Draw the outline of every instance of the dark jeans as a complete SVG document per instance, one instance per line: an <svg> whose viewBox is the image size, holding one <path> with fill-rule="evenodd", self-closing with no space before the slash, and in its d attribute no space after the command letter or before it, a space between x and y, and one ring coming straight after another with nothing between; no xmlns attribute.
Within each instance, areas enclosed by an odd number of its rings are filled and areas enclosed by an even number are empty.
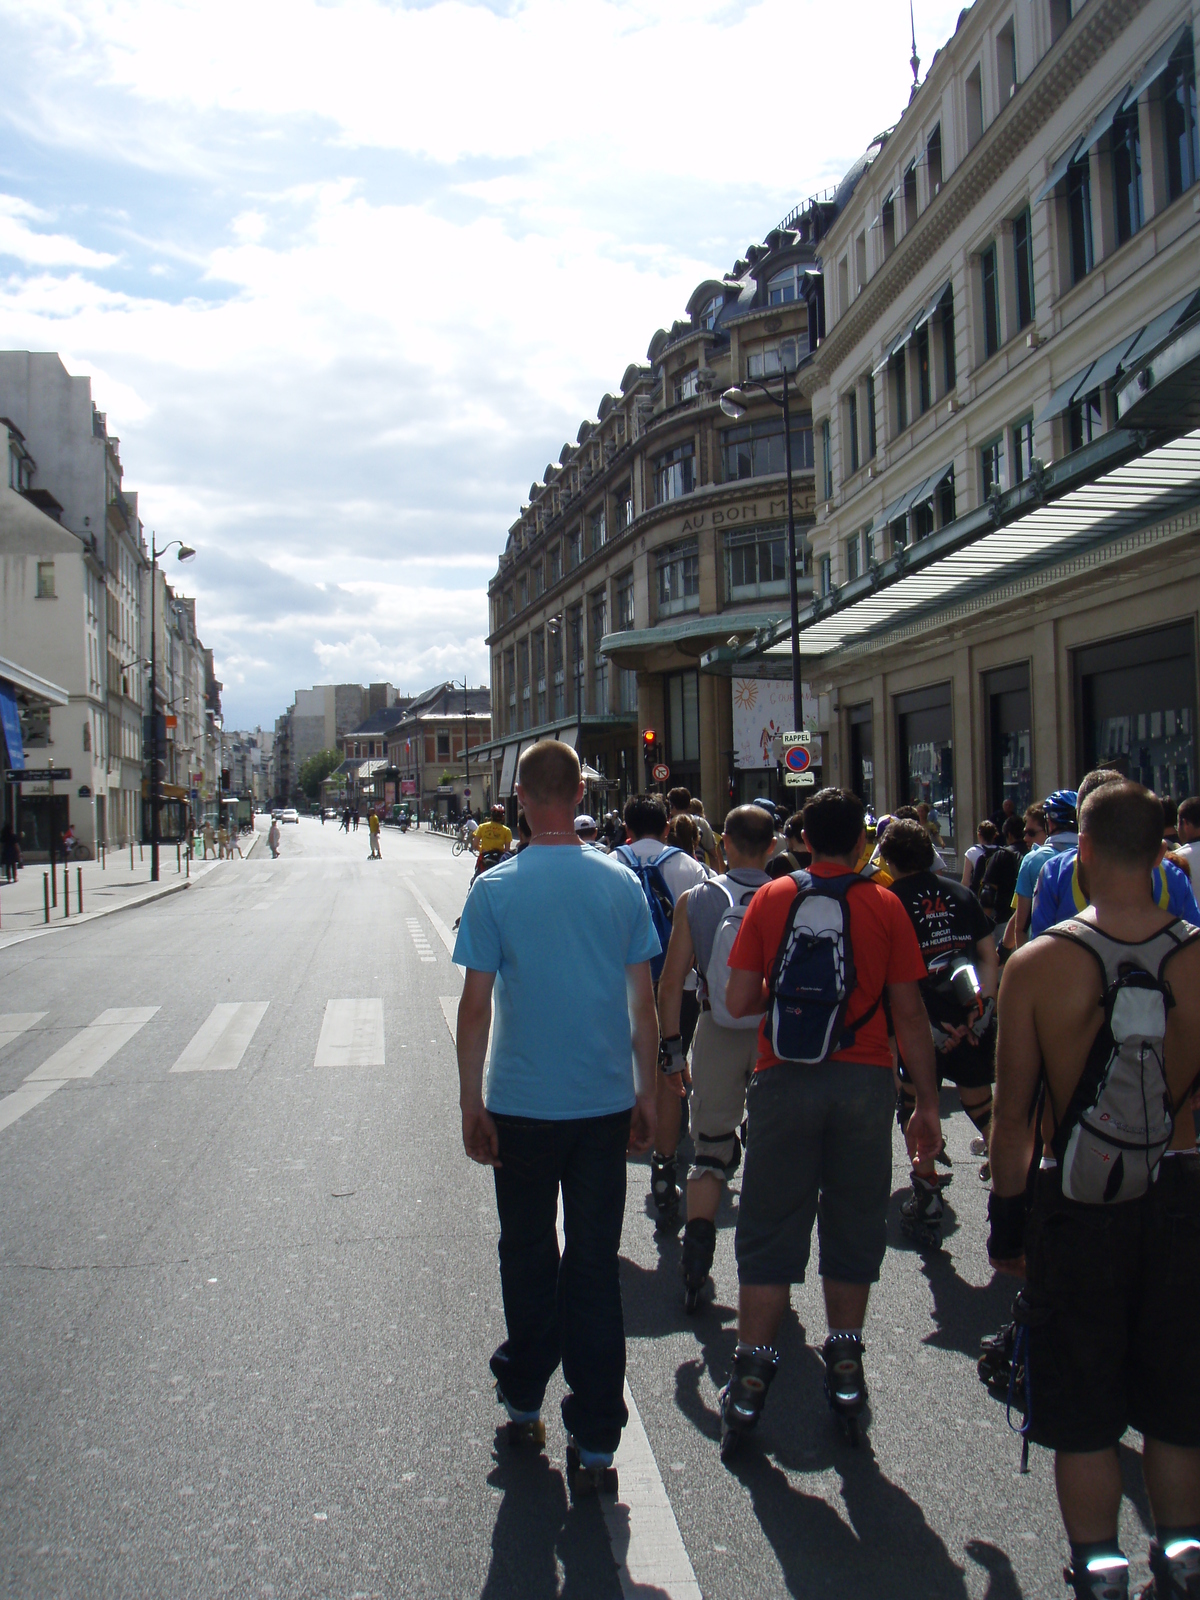
<svg viewBox="0 0 1200 1600"><path fill-rule="evenodd" d="M630 1111L607 1116L567 1121L539 1121L496 1114L501 1166L494 1171L500 1230L499 1253L503 1299L508 1337L491 1358L491 1368L507 1400L520 1411L540 1409L548 1380L561 1362L569 1390L561 1405L565 1428L586 1449L615 1452L628 1414L623 1399L625 1343L618 1265L626 1192L626 1153L630 1127ZM565 1249L560 1260L556 1228L559 1187L563 1198Z"/></svg>

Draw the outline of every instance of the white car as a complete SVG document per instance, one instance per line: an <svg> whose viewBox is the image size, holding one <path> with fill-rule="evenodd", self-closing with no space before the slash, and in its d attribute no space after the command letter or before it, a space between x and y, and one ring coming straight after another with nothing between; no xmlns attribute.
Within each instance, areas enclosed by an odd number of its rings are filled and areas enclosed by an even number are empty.
<svg viewBox="0 0 1200 1600"><path fill-rule="evenodd" d="M281 823L294 823L298 824L299 819L298 811L294 808L283 808L280 817Z"/></svg>

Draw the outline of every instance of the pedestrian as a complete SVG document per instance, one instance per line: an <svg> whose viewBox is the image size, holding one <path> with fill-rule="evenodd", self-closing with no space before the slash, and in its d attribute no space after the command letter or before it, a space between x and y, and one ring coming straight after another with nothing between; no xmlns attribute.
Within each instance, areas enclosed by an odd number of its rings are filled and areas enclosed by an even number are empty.
<svg viewBox="0 0 1200 1600"><path fill-rule="evenodd" d="M693 860L697 860L698 831L689 812L678 812L671 817L668 827L668 844L679 850Z"/></svg>
<svg viewBox="0 0 1200 1600"><path fill-rule="evenodd" d="M719 873L725 870L725 863L722 856L721 845L706 817L702 800L694 796L691 801L690 810L699 834L699 843L696 854L702 864Z"/></svg>
<svg viewBox="0 0 1200 1600"><path fill-rule="evenodd" d="M977 826L976 843L967 848L964 854L964 864L961 879L962 885L971 889L977 894L981 886L988 861L999 845L997 826L989 819L982 819Z"/></svg>
<svg viewBox="0 0 1200 1600"><path fill-rule="evenodd" d="M267 839L273 860L278 858L281 835L278 819L273 816Z"/></svg>
<svg viewBox="0 0 1200 1600"><path fill-rule="evenodd" d="M803 844L803 822L802 813L797 812L790 817L784 825L783 836L784 849L771 856L766 865L766 876L772 879L787 875L794 871L807 869L811 862L811 856Z"/></svg>
<svg viewBox="0 0 1200 1600"><path fill-rule="evenodd" d="M370 844L369 859L381 859L380 842L380 822L375 807L371 806L368 816L368 826L370 838Z"/></svg>
<svg viewBox="0 0 1200 1600"><path fill-rule="evenodd" d="M326 818L326 809L323 802L320 807L320 819L322 827L324 826Z"/></svg>
<svg viewBox="0 0 1200 1600"><path fill-rule="evenodd" d="M341 830L349 833L350 829L351 811L348 805L343 810L341 821Z"/></svg>
<svg viewBox="0 0 1200 1600"><path fill-rule="evenodd" d="M1192 796L1180 802L1177 812L1177 829L1180 841L1174 853L1187 861L1189 872L1196 882L1196 870L1194 864L1197 854L1195 847L1200 840L1200 797Z"/></svg>
<svg viewBox="0 0 1200 1600"><path fill-rule="evenodd" d="M1153 1594L1161 1600L1184 1600L1200 1588L1200 1367L1194 1357L1200 1306L1200 1178L1192 1103L1200 1041L1200 940L1197 929L1154 903L1148 879L1162 851L1163 807L1148 791L1120 776L1087 793L1080 808L1079 857L1087 877L1092 904L1010 957L1000 995L988 1255L993 1268L1026 1278L1015 1307L1025 1375L1028 1439L1055 1451L1055 1483L1072 1559L1067 1578L1078 1600L1126 1600L1130 1572L1117 1535L1124 1480L1118 1446L1131 1426L1143 1436L1141 1465L1156 1534L1148 1549ZM1038 1133L1045 1151L1027 1196Z"/></svg>
<svg viewBox="0 0 1200 1600"><path fill-rule="evenodd" d="M541 1409L548 1380L561 1362L569 1391L562 1403L571 1487L577 1494L603 1484L628 1415L623 1399L625 1348L618 1256L625 1207L626 1155L647 1150L654 1138L657 1029L649 962L660 950L641 889L627 869L599 852L581 848L572 820L584 792L577 753L558 741L542 740L521 755L516 796L531 825L531 846L478 879L464 909L453 958L467 969L456 1022L464 1149L472 1159L493 1167L500 1228L499 1257L507 1336L490 1359L499 1399L509 1415L509 1440L545 1441ZM561 1257L555 1229L560 1191L566 1247ZM483 1095L494 991L496 1029Z"/></svg>
<svg viewBox="0 0 1200 1600"><path fill-rule="evenodd" d="M19 840L11 821L6 820L0 830L0 863L6 883L17 883L18 871L21 864L21 856Z"/></svg>
<svg viewBox="0 0 1200 1600"><path fill-rule="evenodd" d="M685 786L676 786L669 790L666 795L668 815L668 826L678 815L690 815L691 797L690 791Z"/></svg>
<svg viewBox="0 0 1200 1600"><path fill-rule="evenodd" d="M927 973L912 926L895 894L853 871L865 844L864 804L849 791L825 788L804 805L804 841L813 858L809 872L776 880L758 892L746 911L729 957L726 1007L733 1017L763 1014L755 1073L747 1094L748 1136L735 1238L739 1285L738 1340L732 1373L721 1397L723 1458L757 1422L780 1358L774 1344L795 1283L804 1281L816 1217L828 1333L823 1349L829 1404L853 1435L867 1397L862 1336L871 1283L877 1281L886 1246L887 1209L891 1191L891 1127L896 1095L883 999L886 990L893 1028L917 1096L908 1134L921 1161L943 1147L930 1026L917 984Z"/></svg>
<svg viewBox="0 0 1200 1600"><path fill-rule="evenodd" d="M216 835L211 821L206 820L203 829L203 836L204 850L203 859L207 860L211 851L215 859L217 854L216 847Z"/></svg>
<svg viewBox="0 0 1200 1600"><path fill-rule="evenodd" d="M352 808L351 815L351 819L354 833L358 831L360 819L360 813L357 804Z"/></svg>
<svg viewBox="0 0 1200 1600"><path fill-rule="evenodd" d="M1038 807L1031 807L1026 814L1025 836L1031 846L1021 863L1016 886L1015 909L1012 924L1014 947L1019 947L1029 939L1034 895L1042 867L1059 851L1074 850L1077 845L1076 821L1077 795L1076 790L1056 790Z"/></svg>
<svg viewBox="0 0 1200 1600"><path fill-rule="evenodd" d="M598 826L596 820L589 815L583 814L575 818L575 830L582 844L590 848L604 850L598 842Z"/></svg>
<svg viewBox="0 0 1200 1600"><path fill-rule="evenodd" d="M1015 891L1022 855L1024 823L1015 815L1007 818L1003 825L1001 845L988 860L979 893L980 904L995 925L995 936L999 942L1002 938L1012 913Z"/></svg>
<svg viewBox="0 0 1200 1600"><path fill-rule="evenodd" d="M236 818L232 818L230 823L228 837L228 857L231 861L235 852L238 857L244 859L240 843L240 826Z"/></svg>

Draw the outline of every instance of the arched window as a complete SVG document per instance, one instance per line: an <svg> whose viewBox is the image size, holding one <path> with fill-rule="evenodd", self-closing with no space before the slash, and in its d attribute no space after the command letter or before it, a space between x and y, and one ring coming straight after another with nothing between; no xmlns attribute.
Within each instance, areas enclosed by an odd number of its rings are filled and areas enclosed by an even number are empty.
<svg viewBox="0 0 1200 1600"><path fill-rule="evenodd" d="M707 331L711 331L715 324L716 319L723 305L723 296L714 296L707 301L700 313L697 320L700 327Z"/></svg>
<svg viewBox="0 0 1200 1600"><path fill-rule="evenodd" d="M768 280L768 303L773 305L795 302L799 297L799 285L800 269L795 266L790 266Z"/></svg>

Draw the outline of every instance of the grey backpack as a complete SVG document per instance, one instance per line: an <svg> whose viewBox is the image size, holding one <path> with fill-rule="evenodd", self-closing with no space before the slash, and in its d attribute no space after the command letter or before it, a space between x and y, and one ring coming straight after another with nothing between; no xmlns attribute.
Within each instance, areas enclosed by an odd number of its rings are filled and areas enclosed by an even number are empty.
<svg viewBox="0 0 1200 1600"><path fill-rule="evenodd" d="M1174 953L1200 935L1200 929L1178 919L1152 938L1137 944L1122 943L1089 924L1071 919L1047 931L1089 949L1102 971L1104 1019L1071 1100L1055 1131L1053 1147L1061 1169L1063 1196L1088 1204L1108 1204L1141 1198L1155 1179L1159 1164L1172 1136L1177 1108L1168 1085L1164 1055L1167 1014L1175 1002L1163 971Z"/></svg>

